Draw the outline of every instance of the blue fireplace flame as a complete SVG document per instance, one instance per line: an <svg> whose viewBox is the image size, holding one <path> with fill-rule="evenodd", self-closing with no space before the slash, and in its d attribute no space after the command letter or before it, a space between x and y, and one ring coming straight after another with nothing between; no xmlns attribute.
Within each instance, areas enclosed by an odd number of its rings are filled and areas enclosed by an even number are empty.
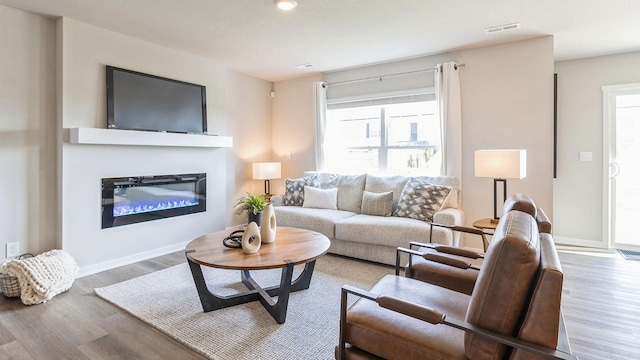
<svg viewBox="0 0 640 360"><path fill-rule="evenodd" d="M157 203L139 203L131 205L129 204L114 204L113 215L115 217L138 214L157 211L200 205L198 201L191 199L180 199L176 200Z"/></svg>

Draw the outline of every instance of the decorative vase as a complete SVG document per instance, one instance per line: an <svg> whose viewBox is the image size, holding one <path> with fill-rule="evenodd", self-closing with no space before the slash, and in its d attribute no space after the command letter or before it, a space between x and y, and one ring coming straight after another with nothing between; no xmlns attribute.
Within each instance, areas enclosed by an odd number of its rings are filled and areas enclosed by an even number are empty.
<svg viewBox="0 0 640 360"><path fill-rule="evenodd" d="M242 246L242 249L245 254L249 254L256 253L260 249L261 243L261 239L260 230L256 222L250 222L247 227L244 231L241 242Z"/></svg>
<svg viewBox="0 0 640 360"><path fill-rule="evenodd" d="M248 211L248 223L254 222L258 225L261 224L262 216L263 216L263 212L260 212L256 214L250 211Z"/></svg>
<svg viewBox="0 0 640 360"><path fill-rule="evenodd" d="M263 243L271 243L275 241L276 237L276 221L275 212L272 204L267 204L264 209L260 229L261 238Z"/></svg>

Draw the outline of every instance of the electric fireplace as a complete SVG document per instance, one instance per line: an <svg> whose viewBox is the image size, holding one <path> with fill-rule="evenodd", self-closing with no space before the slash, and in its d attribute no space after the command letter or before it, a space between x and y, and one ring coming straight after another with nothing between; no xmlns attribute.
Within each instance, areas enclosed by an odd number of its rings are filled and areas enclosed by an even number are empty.
<svg viewBox="0 0 640 360"><path fill-rule="evenodd" d="M151 176L108 178L102 178L102 229L113 227L195 213L206 211L206 173L186 174Z"/></svg>

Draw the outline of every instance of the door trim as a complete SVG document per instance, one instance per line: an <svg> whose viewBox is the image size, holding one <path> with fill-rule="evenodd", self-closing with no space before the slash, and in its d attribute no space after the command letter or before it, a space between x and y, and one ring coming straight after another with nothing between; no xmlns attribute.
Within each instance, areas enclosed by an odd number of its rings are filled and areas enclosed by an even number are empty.
<svg viewBox="0 0 640 360"><path fill-rule="evenodd" d="M607 248L611 248L615 245L613 237L615 229L615 224L613 220L615 217L615 210L613 207L613 200L615 197L615 181L612 180L611 173L611 166L615 157L615 141L611 141L611 137L615 134L616 100L617 95L626 95L635 94L640 92L640 83L631 83L629 84L602 86L603 96L603 169L602 173L603 177L603 208L602 245Z"/></svg>

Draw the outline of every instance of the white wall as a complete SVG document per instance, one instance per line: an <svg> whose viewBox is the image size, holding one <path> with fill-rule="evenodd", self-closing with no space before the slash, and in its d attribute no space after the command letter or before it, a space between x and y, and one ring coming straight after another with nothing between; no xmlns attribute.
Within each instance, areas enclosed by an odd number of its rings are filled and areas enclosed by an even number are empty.
<svg viewBox="0 0 640 360"><path fill-rule="evenodd" d="M58 187L56 173L57 166L56 151L57 136L55 97L56 68L55 47L55 24L53 20L0 5L0 202L0 228L2 232L0 239L0 260L5 256L4 245L8 242L20 242L20 253L30 252L37 253L54 248L58 236L56 195Z"/></svg>
<svg viewBox="0 0 640 360"><path fill-rule="evenodd" d="M302 175L304 170L313 170L315 161L314 148L315 135L313 100L313 82L322 81L321 75L312 75L312 76L275 83L275 97L273 102L272 123L272 141L273 161L280 161L282 165L282 179L271 181L273 194L284 194L285 179L298 177Z"/></svg>
<svg viewBox="0 0 640 360"><path fill-rule="evenodd" d="M229 133L234 135L234 146L232 151L228 152L227 169L227 193L229 197L227 204L226 227L246 223L246 215L235 215L233 209L237 200L248 192L260 194L264 192L264 182L260 180L252 180L252 162L267 162L272 161L271 142L272 129L271 122L272 100L270 94L272 83L228 70L227 75L227 101L226 105Z"/></svg>
<svg viewBox="0 0 640 360"><path fill-rule="evenodd" d="M70 144L65 142L62 148L62 235L61 247L72 255L86 273L110 267L126 258L151 256L160 253L183 248L183 244L205 233L224 228L227 202L226 189L226 149L205 148L183 148L148 146L126 146ZM225 112L225 87L226 69L222 65L191 55L66 18L57 21L62 55L61 73L62 95L60 104L63 128L86 127L106 128L105 93L105 64L203 85L207 88L208 132L227 136ZM207 212L101 230L100 186L102 178L112 177L192 173L207 173Z"/></svg>
<svg viewBox="0 0 640 360"><path fill-rule="evenodd" d="M221 229L236 222L231 208L238 196L246 191L261 192L263 182L251 180L250 162L271 160L271 99L269 95L271 83L227 70L224 66L205 59L65 18L57 21L0 5L0 197L5 204L15 204L0 208L0 226L3 230L2 248L6 242L20 241L21 252L37 253L61 247L70 252L81 266L84 274L132 262L182 248L184 242L209 231ZM62 129L72 127L106 127L105 102L105 64L207 85L208 119L209 132L234 137L234 147L230 149L82 145L62 143ZM127 175L150 175L183 172L206 172L208 176L208 212L102 230L100 226L100 178Z"/></svg>
<svg viewBox="0 0 640 360"><path fill-rule="evenodd" d="M470 225L474 220L492 216L493 202L492 179L474 177L473 155L475 150L482 149L518 148L527 150L527 178L520 180L510 180L508 187L509 193L521 192L530 195L552 218L553 214L552 199L553 92L553 37L542 37L536 39L424 57L326 74L323 79L330 82L403 72L433 67L439 62L452 60L466 65L460 72L463 124L463 148L462 207L466 214L466 224ZM297 177L314 166L314 155L313 94L312 83L319 80L320 75L306 78L276 83L277 96L274 105L273 121L274 131L273 144L274 152L283 162L283 177ZM410 88L428 86L430 82L421 82L412 76L407 82ZM481 247L480 241L469 240L466 246ZM287 151L292 151L292 160L286 160ZM396 78L392 85L397 90L398 82ZM423 76L434 76L431 72Z"/></svg>
<svg viewBox="0 0 640 360"><path fill-rule="evenodd" d="M555 63L555 71L558 75L558 160L557 177L554 181L554 238L561 242L586 245L603 246L603 207L603 122L602 86L640 82L640 52L631 53L560 62ZM589 162L579 162L579 155L581 151L593 152L593 160Z"/></svg>

